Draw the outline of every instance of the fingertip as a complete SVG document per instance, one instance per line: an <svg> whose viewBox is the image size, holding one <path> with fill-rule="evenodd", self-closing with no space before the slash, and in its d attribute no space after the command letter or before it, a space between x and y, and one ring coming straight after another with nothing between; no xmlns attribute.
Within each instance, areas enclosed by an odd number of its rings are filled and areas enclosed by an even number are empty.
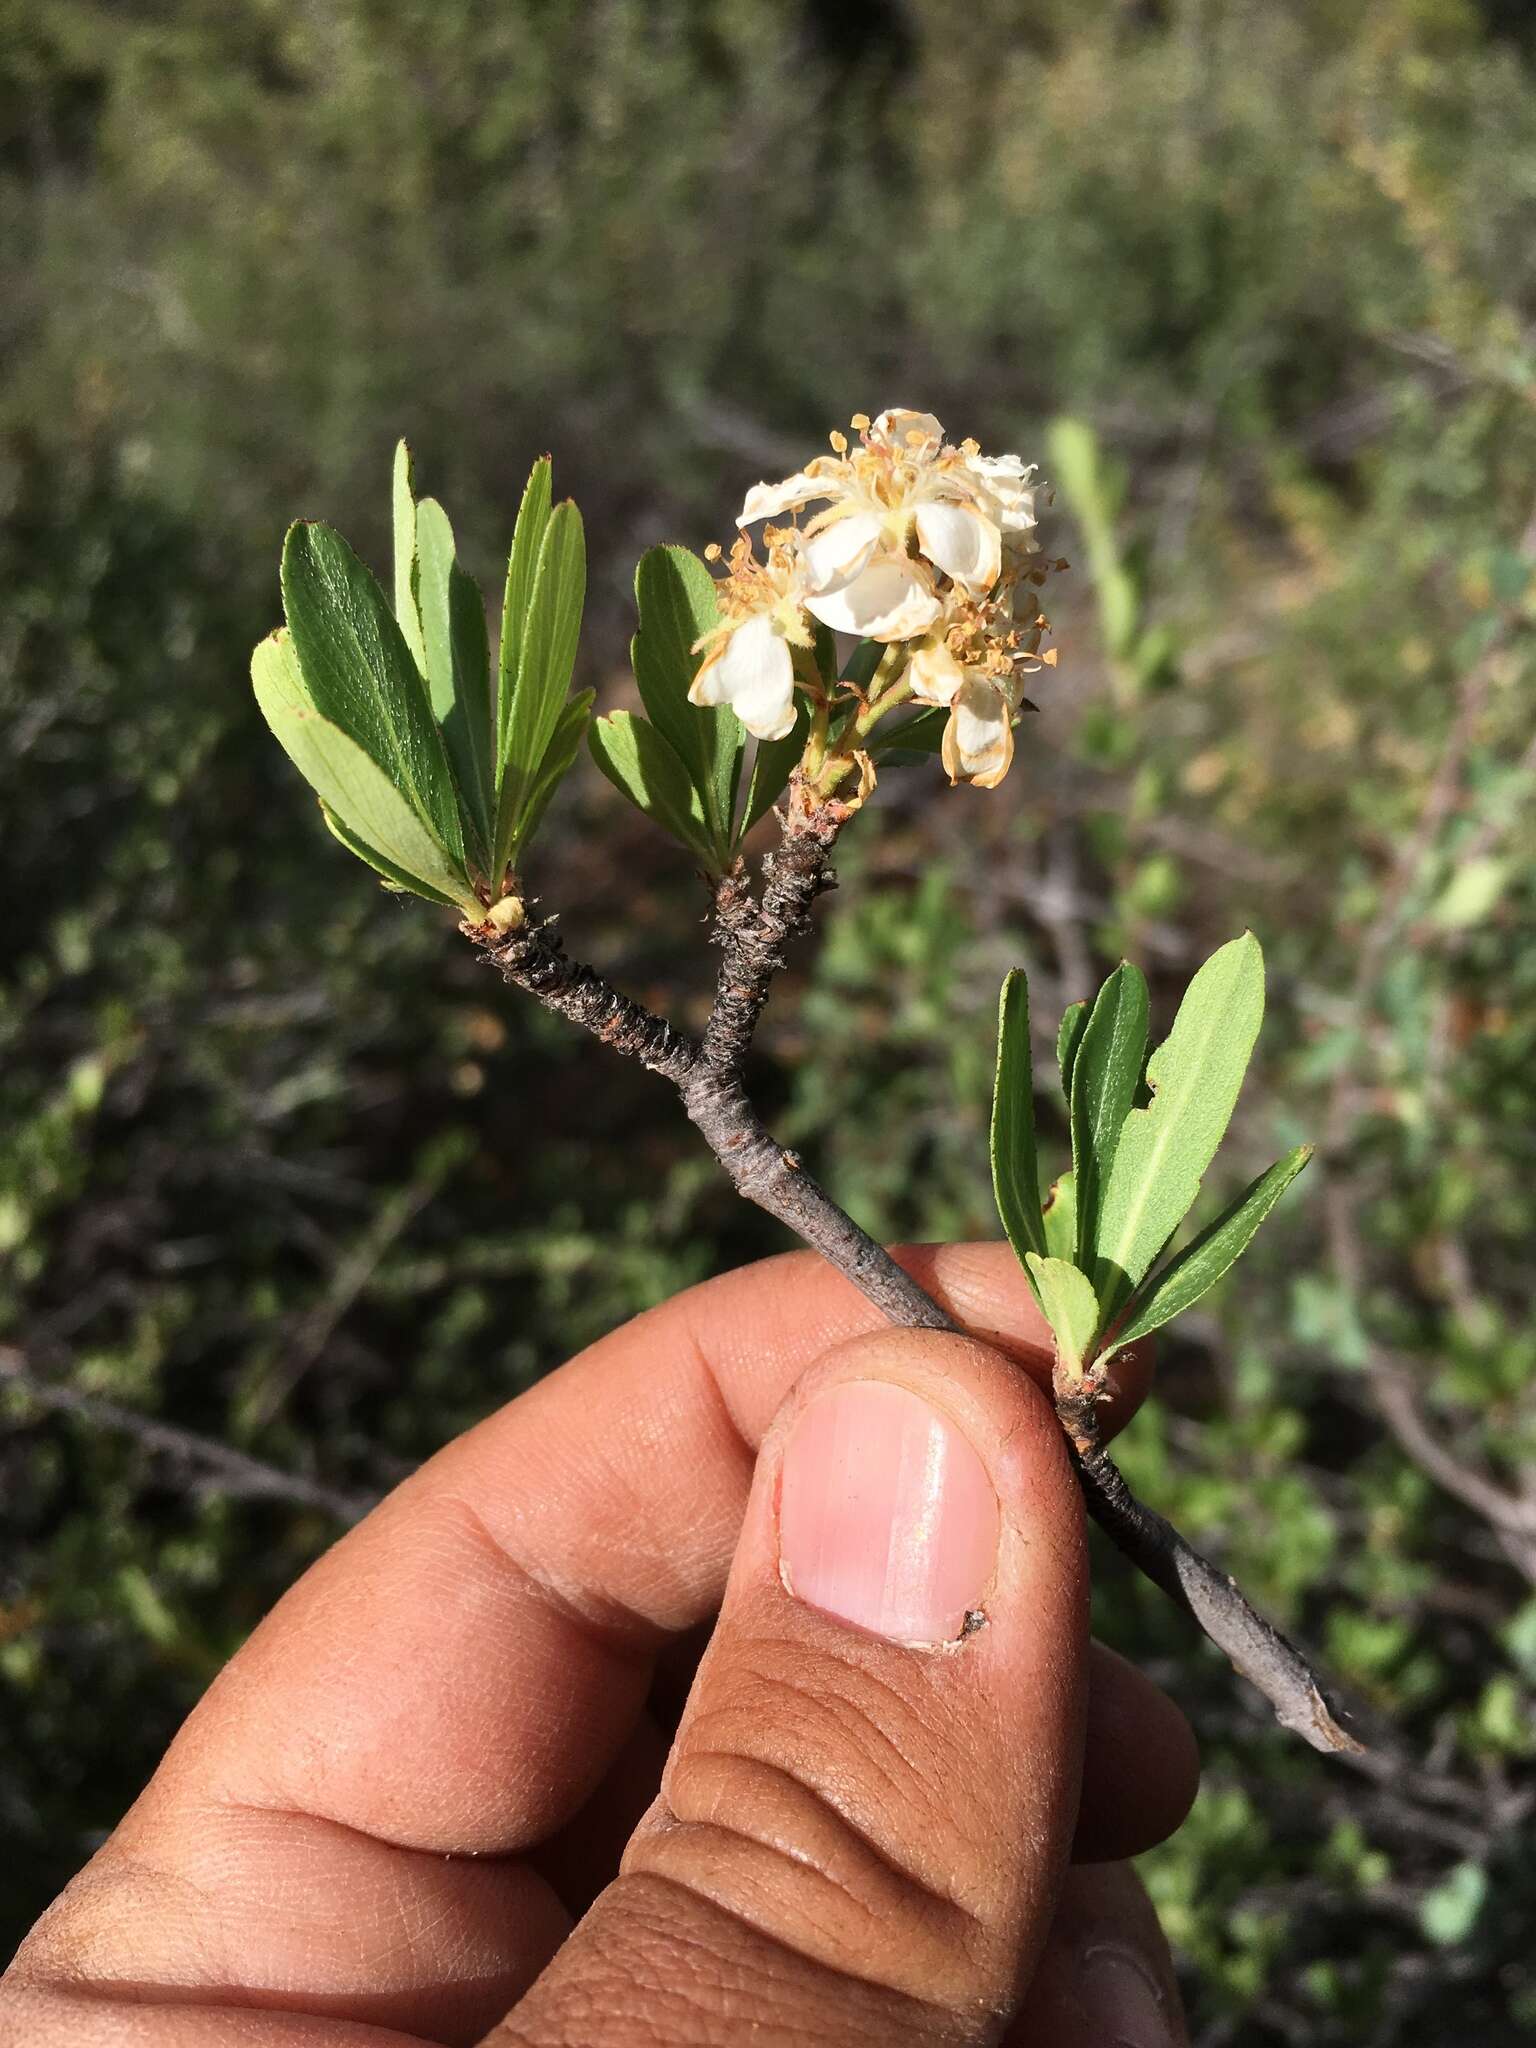
<svg viewBox="0 0 1536 2048"><path fill-rule="evenodd" d="M1145 1674L1103 1644L1094 1641L1089 1656L1083 1790L1072 1856L1077 1863L1120 1861L1140 1854L1171 1836L1187 1817L1200 1787L1200 1754L1194 1730L1180 1707Z"/></svg>

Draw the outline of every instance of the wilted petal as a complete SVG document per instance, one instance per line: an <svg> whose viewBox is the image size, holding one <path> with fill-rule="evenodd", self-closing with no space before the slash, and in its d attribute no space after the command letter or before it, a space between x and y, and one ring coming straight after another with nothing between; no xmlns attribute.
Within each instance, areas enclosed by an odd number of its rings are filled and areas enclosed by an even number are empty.
<svg viewBox="0 0 1536 2048"><path fill-rule="evenodd" d="M943 442L942 426L932 414L901 408L892 408L882 412L875 421L871 430L871 437L892 443L899 447L906 446L911 435L915 433L925 441L936 445Z"/></svg>
<svg viewBox="0 0 1536 2048"><path fill-rule="evenodd" d="M806 609L828 627L889 643L921 636L934 622L942 610L920 567L904 557L883 556L875 558L850 582L839 589L807 598Z"/></svg>
<svg viewBox="0 0 1536 2048"><path fill-rule="evenodd" d="M773 740L786 736L794 724L793 661L790 651L767 612L750 617L718 643L701 667L689 690L690 701L697 705L728 705L755 738Z"/></svg>
<svg viewBox="0 0 1536 2048"><path fill-rule="evenodd" d="M743 527L761 519L774 517L835 493L825 480L810 471L801 471L775 484L760 482L748 492L737 520L737 525Z"/></svg>
<svg viewBox="0 0 1536 2048"><path fill-rule="evenodd" d="M949 502L931 501L917 506L916 529L921 552L940 569L977 595L986 592L997 580L1001 567L1001 536L997 524L972 507Z"/></svg>
<svg viewBox="0 0 1536 2048"><path fill-rule="evenodd" d="M977 455L969 458L967 467L996 505L1004 534L1015 534L1027 531L1037 524L1035 504L1038 485L1031 481L1035 477L1036 464L1027 464L1017 455L990 457Z"/></svg>
<svg viewBox="0 0 1536 2048"><path fill-rule="evenodd" d="M965 679L965 672L944 641L922 643L913 653L906 672L914 698L931 705L950 705Z"/></svg>
<svg viewBox="0 0 1536 2048"><path fill-rule="evenodd" d="M995 787L1005 776L1013 758L1012 714L1002 694L991 683L979 678L968 678L955 696L942 744L942 762L953 783L964 780L984 788Z"/></svg>
<svg viewBox="0 0 1536 2048"><path fill-rule="evenodd" d="M850 581L867 565L881 538L880 522L872 513L852 513L844 517L831 519L805 542L802 551L807 574L806 588L820 594L838 588Z"/></svg>

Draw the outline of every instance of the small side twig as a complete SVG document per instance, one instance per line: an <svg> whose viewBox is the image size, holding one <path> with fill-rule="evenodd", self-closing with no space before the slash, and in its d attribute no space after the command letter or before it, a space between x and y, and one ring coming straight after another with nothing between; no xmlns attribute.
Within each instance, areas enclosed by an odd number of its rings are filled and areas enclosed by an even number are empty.
<svg viewBox="0 0 1536 2048"><path fill-rule="evenodd" d="M739 871L717 886L711 933L723 954L715 1004L701 1038L694 1039L606 984L593 970L568 959L551 921L527 923L509 935L466 924L461 928L505 979L552 1010L674 1082L688 1115L740 1193L783 1223L839 1270L895 1325L959 1333L953 1319L805 1171L796 1155L779 1145L755 1111L741 1077L753 1033L789 944L806 929L816 897L832 885L830 855L849 808L838 803L802 804L794 786L784 840L766 862L763 895L756 899ZM1138 1500L1100 1444L1091 1403L1066 1397L1056 1407L1073 1450L1088 1511L1133 1564L1191 1617L1269 1701L1281 1723L1324 1752L1357 1752L1361 1746L1334 1721L1315 1677L1297 1650L1253 1609L1233 1580L1196 1552L1168 1522Z"/></svg>
<svg viewBox="0 0 1536 2048"><path fill-rule="evenodd" d="M350 1494L278 1467L205 1436L35 1374L20 1351L0 1347L0 1386L15 1385L39 1411L74 1415L93 1428L116 1432L192 1471L194 1488L208 1487L227 1497L279 1499L319 1511L349 1525L361 1519L376 1503L373 1497Z"/></svg>
<svg viewBox="0 0 1536 2048"><path fill-rule="evenodd" d="M836 800L813 806L801 805L799 788L792 783L785 832L778 846L764 858L762 900L757 900L740 868L717 885L710 934L722 953L714 1003L699 1048L706 1064L719 1072L740 1074L775 974L785 965L787 947L807 929L816 897L836 886L830 862L838 834L852 812Z"/></svg>

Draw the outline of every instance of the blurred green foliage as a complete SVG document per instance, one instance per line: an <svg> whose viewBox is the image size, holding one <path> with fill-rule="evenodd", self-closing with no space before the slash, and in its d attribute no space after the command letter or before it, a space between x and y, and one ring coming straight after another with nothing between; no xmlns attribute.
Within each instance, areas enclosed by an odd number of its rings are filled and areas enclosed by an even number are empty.
<svg viewBox="0 0 1536 2048"><path fill-rule="evenodd" d="M1520 1841L1536 1791L1536 1318L1536 917L1531 572L1536 494L1536 41L1523 10L1450 1L972 1L962 38L939 0L828 10L670 0L590 5L163 0L152 10L0 0L0 349L0 835L0 1730L0 1930L16 1936L122 1810L210 1673L354 1504L619 1317L780 1240L722 1188L661 1090L490 985L435 912L389 901L335 847L249 705L246 652L275 619L277 541L294 514L334 517L383 565L388 447L404 431L490 584L530 458L551 446L589 521L594 579L582 674L615 705L641 547L720 536L743 483L790 468L853 409L919 403L987 445L1043 452L1050 421L1072 421L1053 537L1078 564L1053 609L1064 652L1001 793L945 792L930 768L892 770L851 844L820 944L770 1007L763 1084L784 1129L876 1231L992 1234L985 1126L997 981L1022 963L1047 1015L1126 951L1149 969L1160 1025L1192 963L1248 922L1265 938L1272 1007L1216 1198L1305 1137L1324 1149L1230 1286L1170 1337L1159 1400L1124 1444L1132 1478L1320 1650L1384 1738L1375 1775L1351 1775L1286 1742L1161 1603L1104 1558L1101 1628L1181 1696L1203 1732L1208 1784L1190 1824L1145 1868L1189 1972L1201 2044L1509 2042L1536 2034L1536 1875ZM584 766L563 795L533 877L582 951L652 1001L695 1016L709 979L687 866ZM310 1482L311 1499L262 1489L266 1468Z"/></svg>

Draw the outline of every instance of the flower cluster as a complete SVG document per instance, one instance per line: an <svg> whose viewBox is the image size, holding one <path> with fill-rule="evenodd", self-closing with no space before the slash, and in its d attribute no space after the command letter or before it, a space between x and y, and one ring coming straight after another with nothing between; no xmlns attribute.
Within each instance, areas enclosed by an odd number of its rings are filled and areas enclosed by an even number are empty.
<svg viewBox="0 0 1536 2048"><path fill-rule="evenodd" d="M790 515L797 523L763 527L763 560L743 533L717 586L722 622L700 645L706 655L689 693L697 704L729 704L749 730L764 740L783 737L793 728L795 679L808 680L807 653L814 644L813 623L907 650L899 697L950 708L942 755L951 778L991 788L1008 772L1024 676L1055 660L1038 652L1047 624L1036 599L1051 566L1041 564L1034 535L1042 486L1018 456L984 457L973 440L952 446L931 414L893 408L874 420L855 415L856 447L841 432L831 435L832 451L777 484L760 483L748 492L737 521L741 528ZM819 506L802 525L797 515Z"/></svg>

